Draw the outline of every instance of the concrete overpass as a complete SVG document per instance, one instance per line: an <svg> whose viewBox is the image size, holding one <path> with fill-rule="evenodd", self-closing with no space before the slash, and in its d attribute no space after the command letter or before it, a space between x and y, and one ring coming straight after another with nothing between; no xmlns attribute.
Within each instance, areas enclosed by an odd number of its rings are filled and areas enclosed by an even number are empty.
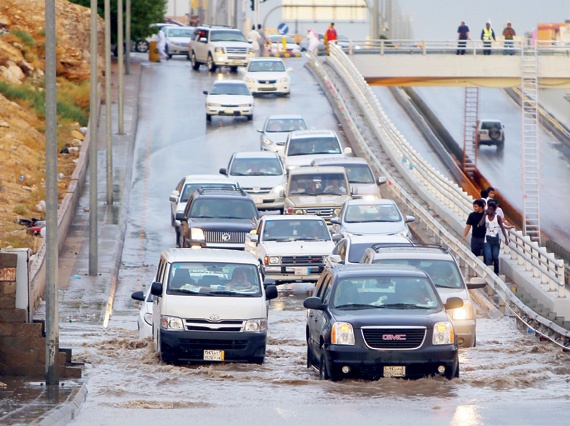
<svg viewBox="0 0 570 426"><path fill-rule="evenodd" d="M465 55L457 55L457 41L388 40L368 40L363 42L353 41L345 51L368 83L372 85L401 86L451 86L474 87L516 87L521 86L523 58L536 57L538 64L538 81L540 88L570 88L570 44L540 42L535 46L527 46L518 42L504 55L502 42L494 42L491 48L491 55L483 55L483 45L481 41L466 41Z"/></svg>

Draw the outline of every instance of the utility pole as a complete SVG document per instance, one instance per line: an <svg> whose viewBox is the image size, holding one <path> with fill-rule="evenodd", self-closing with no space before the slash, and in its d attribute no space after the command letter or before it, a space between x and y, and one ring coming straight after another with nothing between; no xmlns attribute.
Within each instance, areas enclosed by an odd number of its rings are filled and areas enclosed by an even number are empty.
<svg viewBox="0 0 570 426"><path fill-rule="evenodd" d="M98 76L97 59L98 55L97 30L97 0L91 0L90 41L90 106L89 129L89 191L90 199L89 216L89 275L93 276L97 275L98 263L97 221L97 116L97 92Z"/></svg>
<svg viewBox="0 0 570 426"><path fill-rule="evenodd" d="M58 191L57 184L57 121L56 82L56 37L55 0L45 0L45 32L46 42L45 47L46 59L45 66L46 154L46 286L45 294L46 304L46 384L59 386L58 356L59 352L59 324L57 291L58 271L58 247L57 224Z"/></svg>
<svg viewBox="0 0 570 426"><path fill-rule="evenodd" d="M123 86L124 64L124 47L123 32L124 28L123 9L123 0L118 0L118 12L117 10L118 32L118 109L119 107L118 116L118 135L124 135L124 99Z"/></svg>
<svg viewBox="0 0 570 426"><path fill-rule="evenodd" d="M130 75L130 64L131 42L131 0L126 0L126 22L125 35L127 49L126 47L125 69L125 74Z"/></svg>
<svg viewBox="0 0 570 426"><path fill-rule="evenodd" d="M113 204L113 183L112 160L112 111L111 88L111 77L112 77L110 52L111 40L110 34L111 34L110 0L104 0L105 30L105 96L106 118L106 195L107 205L110 206Z"/></svg>

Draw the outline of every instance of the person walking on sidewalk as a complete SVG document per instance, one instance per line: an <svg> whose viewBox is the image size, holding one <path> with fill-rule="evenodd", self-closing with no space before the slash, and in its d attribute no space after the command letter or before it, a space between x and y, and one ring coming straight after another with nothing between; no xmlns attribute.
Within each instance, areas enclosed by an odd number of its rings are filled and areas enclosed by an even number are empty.
<svg viewBox="0 0 570 426"><path fill-rule="evenodd" d="M514 53L514 37L516 33L513 27L512 29L511 23L507 23L507 27L503 29L504 42L504 46L503 55L508 55L506 54L513 55Z"/></svg>
<svg viewBox="0 0 570 426"><path fill-rule="evenodd" d="M491 55L491 51L492 41L496 40L494 31L491 27L491 23L487 22L481 33L481 39L483 42L483 54L486 55Z"/></svg>
<svg viewBox="0 0 570 426"><path fill-rule="evenodd" d="M166 45L165 35L162 29L161 27L157 35L157 48L159 55L159 62L160 62L164 59L168 60L169 58L165 51Z"/></svg>
<svg viewBox="0 0 570 426"><path fill-rule="evenodd" d="M458 44L457 55L464 55L465 53L465 49L467 42L470 38L469 37L469 28L465 23L463 20L457 30L458 36Z"/></svg>
<svg viewBox="0 0 570 426"><path fill-rule="evenodd" d="M487 206L487 211L484 219L485 227L485 241L484 252L485 264L489 266L493 263L494 269L494 273L498 275L499 273L499 264L500 242L501 242L500 235L501 231L504 237L505 244L509 245L509 239L501 218L496 212L497 205L492 201L490 201Z"/></svg>

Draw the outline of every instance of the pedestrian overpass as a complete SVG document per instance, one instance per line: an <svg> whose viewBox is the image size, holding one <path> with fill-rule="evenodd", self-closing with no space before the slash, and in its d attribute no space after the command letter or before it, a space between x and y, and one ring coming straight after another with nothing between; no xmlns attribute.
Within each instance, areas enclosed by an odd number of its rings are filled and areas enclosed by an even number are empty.
<svg viewBox="0 0 570 426"><path fill-rule="evenodd" d="M458 41L386 40L367 40L362 42L352 41L345 51L368 83L372 85L401 86L447 86L511 88L520 86L523 78L524 62L536 57L538 86L542 88L570 88L570 44L538 41L534 46L526 45L516 42L511 49L505 51L502 42L493 42L490 55L483 55L483 42L470 40L465 42L465 54L457 55Z"/></svg>

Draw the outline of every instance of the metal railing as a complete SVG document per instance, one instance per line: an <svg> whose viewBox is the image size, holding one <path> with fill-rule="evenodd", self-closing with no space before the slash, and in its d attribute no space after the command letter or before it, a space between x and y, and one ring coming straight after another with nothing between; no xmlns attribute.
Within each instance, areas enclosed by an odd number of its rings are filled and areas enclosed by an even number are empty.
<svg viewBox="0 0 570 426"><path fill-rule="evenodd" d="M490 50L492 55L501 54L508 55L512 54L520 55L523 49L536 46L539 55L570 55L570 42L554 41L522 39L514 40L512 44L506 44L504 40L491 41L490 45L486 45L484 41L478 40L443 40L439 41L400 39L387 40L382 38L377 40L360 40L350 41L345 51L350 54L378 54L382 55L391 54L451 54L456 55L460 51L464 51L464 55L483 55L483 50Z"/></svg>
<svg viewBox="0 0 570 426"><path fill-rule="evenodd" d="M346 116L345 123L370 161L392 182L391 187L397 196L414 214L418 223L437 241L446 246L455 254L463 267L468 269L470 276L476 275L482 277L521 321L543 336L566 349L570 348L570 332L552 321L541 316L525 305L510 289L507 284L476 256L437 220L400 185L373 152L350 114L350 110L320 62L308 54L312 67L333 95L338 110ZM353 65L338 48L333 47L328 61L345 82L354 98L365 114L372 130L376 133L385 151L406 180L413 188L436 202L431 204L436 211L439 204L448 205L453 212L461 212L465 215L472 211L472 198L430 166L411 148L403 136L398 132L382 110L375 95ZM550 291L558 291L558 297L566 297L564 283L564 263L526 237L515 231L511 231L510 236L512 243L505 251L543 284L548 284ZM411 162L402 155L403 150L409 153ZM428 181L427 176L439 181Z"/></svg>

